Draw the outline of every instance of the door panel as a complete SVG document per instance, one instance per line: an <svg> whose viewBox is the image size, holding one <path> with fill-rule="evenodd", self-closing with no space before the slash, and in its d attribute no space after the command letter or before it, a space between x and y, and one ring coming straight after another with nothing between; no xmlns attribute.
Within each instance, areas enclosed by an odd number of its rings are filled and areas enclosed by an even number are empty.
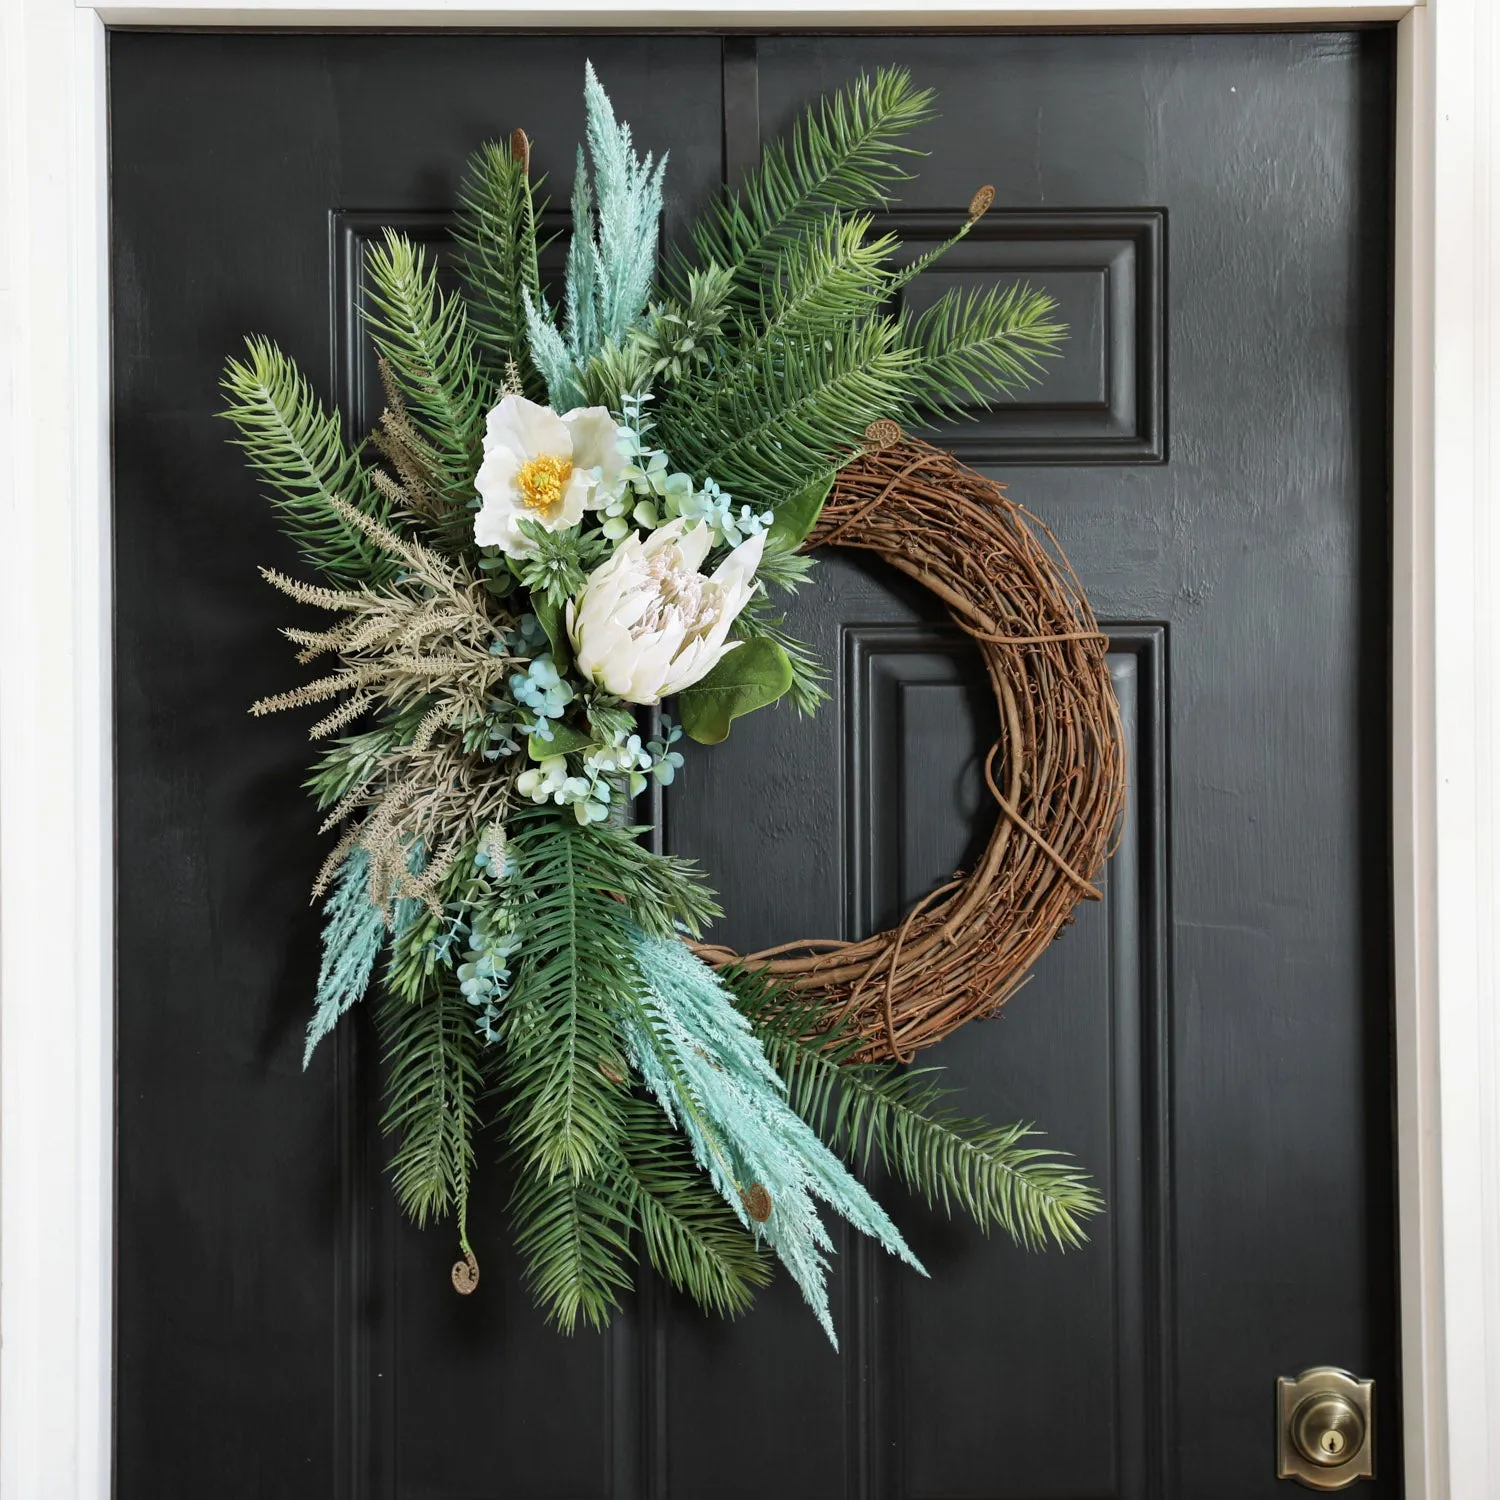
<svg viewBox="0 0 1500 1500"><path fill-rule="evenodd" d="M860 1496L873 1500L1275 1496L1274 1377L1328 1361L1378 1379L1379 1494L1398 1492L1389 1094L1387 379L1392 33L938 37L112 35L120 909L118 1494L383 1498ZM275 333L362 431L377 400L357 328L359 246L390 222L442 250L461 163L478 140L524 123L565 207L588 55L644 147L669 150L667 234L813 97L866 68L899 61L942 94L921 174L889 221L920 249L990 181L997 206L956 253L908 292L918 306L950 286L1029 280L1056 292L1072 330L1064 360L1015 404L940 435L1056 531L1107 630L1132 761L1129 819L1102 888L1004 1012L933 1049L975 1113L1038 1120L1098 1178L1111 1210L1083 1251L1029 1256L874 1184L933 1275L927 1282L837 1234L835 1355L784 1279L737 1325L712 1324L649 1279L609 1333L562 1339L541 1325L506 1248L498 1144L483 1153L473 1229L484 1277L468 1300L449 1288L450 1236L401 1223L382 1179L373 1039L359 1017L303 1076L298 1065L318 932L304 893L319 860L299 721L244 721L247 702L286 684L282 607L253 569L293 561L214 419L217 370L244 330ZM873 931L970 858L992 825L977 767L996 729L976 658L929 595L855 554L832 554L791 613L834 672L835 700L811 723L782 708L741 722L725 746L695 752L658 811L666 846L702 859L730 914L717 933L738 946Z"/></svg>

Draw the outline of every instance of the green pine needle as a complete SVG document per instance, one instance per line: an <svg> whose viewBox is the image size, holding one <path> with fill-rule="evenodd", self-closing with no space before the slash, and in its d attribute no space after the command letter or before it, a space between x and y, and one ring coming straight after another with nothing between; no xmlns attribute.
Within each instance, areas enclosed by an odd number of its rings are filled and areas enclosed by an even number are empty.
<svg viewBox="0 0 1500 1500"><path fill-rule="evenodd" d="M696 932L719 911L690 863L653 854L634 839L639 830L577 822L570 809L543 808L513 815L507 848L516 870L514 888L520 893L515 925L525 936L504 1023L505 1071L511 1138L529 1166L579 1182L596 1175L620 1144L624 1090L615 1016L635 1000L638 982L626 932L630 920L655 934L670 935L678 922Z"/></svg>
<svg viewBox="0 0 1500 1500"><path fill-rule="evenodd" d="M898 321L884 316L831 331L826 338L786 348L758 347L727 387L678 387L658 412L658 424L668 451L690 472L711 475L726 489L758 508L770 508L829 470L831 459L858 446L869 423L883 417L910 424L916 417L909 399L918 353L906 344Z"/></svg>
<svg viewBox="0 0 1500 1500"><path fill-rule="evenodd" d="M470 514L492 384L480 369L463 299L443 294L423 252L406 236L387 229L382 241L370 247L365 261L371 296L364 316L375 346L388 362L416 427L429 446L442 495L452 509L452 542L467 543Z"/></svg>
<svg viewBox="0 0 1500 1500"><path fill-rule="evenodd" d="M573 1332L581 1322L597 1329L606 1325L631 1285L637 1233L654 1270L706 1311L730 1318L749 1309L757 1290L770 1283L774 1267L708 1183L683 1140L655 1105L630 1094L622 1103L627 1122L620 1149L608 1155L600 1172L582 1180L523 1166L511 1204L515 1242L524 1259L528 1284L547 1317L565 1332Z"/></svg>
<svg viewBox="0 0 1500 1500"><path fill-rule="evenodd" d="M472 1010L446 971L435 976L419 1003L411 1003L385 989L377 1014L386 1074L383 1132L400 1138L390 1164L397 1198L419 1227L455 1212L462 1235L474 1160L474 1139L480 1127L478 1101L485 1086Z"/></svg>
<svg viewBox="0 0 1500 1500"><path fill-rule="evenodd" d="M608 1323L623 1294L631 1289L629 1190L616 1174L576 1179L567 1174L550 1174L536 1163L522 1169L511 1202L515 1244L526 1264L526 1279L536 1301L562 1332L572 1333L581 1321L598 1330Z"/></svg>
<svg viewBox="0 0 1500 1500"><path fill-rule="evenodd" d="M787 247L781 257L776 276L762 291L759 309L752 325L756 341L773 346L794 345L825 336L875 315L888 299L891 279L887 267L899 243L894 234L868 239L873 222L868 214L831 214Z"/></svg>
<svg viewBox="0 0 1500 1500"><path fill-rule="evenodd" d="M1037 1250L1051 1241L1062 1247L1076 1246L1088 1239L1081 1221L1104 1210L1100 1195L1089 1179L1056 1154L1023 1144L1038 1134L1027 1125L993 1126L980 1119L961 1116L946 1105L955 1092L939 1083L943 1070L851 1061L864 1039L815 1034L827 1018L816 1008L752 973L725 975L761 1037L768 1055L787 1084L792 1105L829 1145L863 1168L873 1155L930 1205L965 1212L984 1232L996 1224L1020 1245Z"/></svg>
<svg viewBox="0 0 1500 1500"><path fill-rule="evenodd" d="M715 264L733 271L735 296L747 309L759 306L764 288L778 277L781 252L810 230L818 229L829 211L875 209L887 205L896 186L911 177L905 162L920 153L900 143L911 130L933 118L933 92L915 88L906 69L884 69L855 83L809 109L787 139L773 142L737 193L727 194L701 217L691 233L699 266ZM688 267L679 263L672 280L684 284Z"/></svg>
<svg viewBox="0 0 1500 1500"><path fill-rule="evenodd" d="M620 1055L613 1013L632 996L636 981L627 946L620 941L621 906L612 896L610 863L601 856L605 846L574 822L554 817L517 819L507 849L516 869L515 888L524 893L516 921L525 938L504 1022L504 1080L511 1138L529 1170L582 1183L598 1174L621 1140L622 1099Z"/></svg>
<svg viewBox="0 0 1500 1500"><path fill-rule="evenodd" d="M489 142L472 156L459 194L462 211L455 233L462 250L460 267L468 289L469 313L477 350L497 378L504 379L512 362L521 379L522 394L540 403L546 400L546 385L530 360L525 304L526 293L540 303L538 220L546 205L535 196L542 182L530 183L526 158L514 156L509 143Z"/></svg>
<svg viewBox="0 0 1500 1500"><path fill-rule="evenodd" d="M629 1194L629 1208L653 1268L672 1285L693 1298L705 1311L732 1317L750 1308L756 1290L770 1284L775 1262L761 1251L695 1163L689 1146L654 1103L633 1096L627 1105L628 1127L625 1149L620 1162L621 1178Z"/></svg>
<svg viewBox="0 0 1500 1500"><path fill-rule="evenodd" d="M245 451L249 466L274 487L273 501L283 528L306 560L337 585L384 582L394 573L394 562L336 511L335 500L342 500L385 523L389 517L389 504L374 486L366 469L344 443L339 419L326 410L295 363L267 338L247 337L245 359L228 359L221 384L231 403L222 414L239 430L235 443Z"/></svg>
<svg viewBox="0 0 1500 1500"><path fill-rule="evenodd" d="M1044 370L1043 361L1058 354L1067 326L1054 320L1056 303L1049 295L1019 284L1002 289L950 291L929 309L907 323L908 336L921 354L915 369L915 399L927 411L952 416L968 416L995 403L997 395L1010 395L1039 379Z"/></svg>
<svg viewBox="0 0 1500 1500"><path fill-rule="evenodd" d="M357 789L365 786L381 772L383 759L391 750L410 739L410 734L391 723L384 723L373 729L336 738L314 763L312 775L303 783L320 811L326 811Z"/></svg>

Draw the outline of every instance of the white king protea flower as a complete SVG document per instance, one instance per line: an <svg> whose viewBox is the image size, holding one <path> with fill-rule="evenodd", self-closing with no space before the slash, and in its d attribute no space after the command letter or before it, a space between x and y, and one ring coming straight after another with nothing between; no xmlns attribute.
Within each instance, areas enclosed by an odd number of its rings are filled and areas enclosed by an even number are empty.
<svg viewBox="0 0 1500 1500"><path fill-rule="evenodd" d="M714 539L711 527L678 517L643 540L633 533L589 577L577 600L567 605L567 622L579 671L608 692L632 703L650 705L697 682L737 643L726 639L730 626L756 590L754 575L762 554L765 533L758 533L734 549L710 578L698 571Z"/></svg>
<svg viewBox="0 0 1500 1500"><path fill-rule="evenodd" d="M603 407L577 408L562 415L517 395L507 395L487 416L483 461L474 482L483 502L475 521L475 541L482 546L495 545L511 556L522 556L534 550L534 543L522 534L517 522L528 519L553 532L579 524L586 509L593 509L613 494L625 462L618 445L618 426Z"/></svg>

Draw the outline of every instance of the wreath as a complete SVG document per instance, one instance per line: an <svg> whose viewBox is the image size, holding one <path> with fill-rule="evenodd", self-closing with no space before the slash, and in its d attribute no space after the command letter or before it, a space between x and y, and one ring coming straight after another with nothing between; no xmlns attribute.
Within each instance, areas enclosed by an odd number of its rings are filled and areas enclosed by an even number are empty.
<svg viewBox="0 0 1500 1500"><path fill-rule="evenodd" d="M314 883L326 920L303 1067L342 1016L373 992L395 1195L418 1225L451 1217L461 1250L452 1281L467 1294L480 1280L466 1214L476 1155L491 1138L515 1175L511 1228L537 1302L564 1330L605 1323L630 1285L637 1255L710 1312L738 1314L782 1261L832 1340L822 1204L920 1271L897 1227L848 1168L873 1156L921 1197L1030 1244L1076 1244L1101 1203L1089 1180L1018 1125L998 1127L959 1114L938 1069L901 1067L918 1049L1001 1002L1092 886L1122 805L1121 740L1098 627L1056 548L995 485L902 431L1009 393L1034 377L1064 335L1049 297L1024 287L947 294L921 315L892 310L902 287L965 236L992 201L984 188L945 244L914 258L873 224L917 154L906 141L934 104L900 69L862 79L817 106L657 264L664 161L640 156L589 66L563 298L554 309L538 275L540 192L524 131L475 153L461 193L461 291L446 293L421 249L392 231L368 251L366 318L387 395L378 427L358 449L277 345L257 336L226 366L227 418L315 582L263 568L275 589L325 618L284 632L322 675L253 706L254 714L319 706L310 791L335 842ZM809 715L828 697L826 669L786 628L774 598L808 584L819 545L874 549L936 593L982 651L1004 727L984 771L1000 817L976 870L927 895L890 935L741 956L702 941L719 907L693 864L646 848L635 814L640 792L685 770L684 741L722 742L736 718L782 700Z"/></svg>

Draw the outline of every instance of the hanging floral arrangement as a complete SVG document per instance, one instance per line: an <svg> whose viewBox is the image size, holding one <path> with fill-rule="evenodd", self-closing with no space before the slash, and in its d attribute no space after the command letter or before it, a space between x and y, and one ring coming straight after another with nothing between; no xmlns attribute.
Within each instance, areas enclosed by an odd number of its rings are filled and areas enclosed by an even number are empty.
<svg viewBox="0 0 1500 1500"><path fill-rule="evenodd" d="M931 1204L1033 1244L1075 1244L1100 1201L1088 1181L1017 1126L998 1128L956 1113L937 1070L884 1063L801 983L698 943L719 910L698 869L641 841L640 793L691 771L683 746L722 742L736 718L782 700L808 715L827 697L827 674L811 649L788 634L775 599L808 583L814 560L803 550L839 473L866 450L870 424L912 426L1015 391L1063 336L1047 296L1024 288L947 294L920 316L895 310L900 289L967 233L992 196L982 192L945 245L912 259L873 224L915 156L905 137L931 115L932 99L899 70L864 79L818 106L657 265L664 162L640 157L589 67L564 288L554 307L538 275L539 191L522 131L475 154L461 198L462 293L445 294L421 249L392 232L367 255L368 319L387 402L369 443L354 451L291 361L260 337L226 367L227 415L316 583L263 569L267 582L322 618L284 632L319 675L252 712L319 707L310 790L335 841L314 886L327 918L304 1062L350 1007L375 992L395 1193L417 1224L452 1218L462 1255L452 1274L461 1292L479 1282L467 1211L477 1153L503 1154L515 1178L512 1226L537 1301L564 1329L604 1323L630 1285L637 1255L711 1312L740 1313L781 1260L832 1339L825 1281L832 1245L820 1204L922 1271L896 1226L849 1169L872 1157Z"/></svg>

